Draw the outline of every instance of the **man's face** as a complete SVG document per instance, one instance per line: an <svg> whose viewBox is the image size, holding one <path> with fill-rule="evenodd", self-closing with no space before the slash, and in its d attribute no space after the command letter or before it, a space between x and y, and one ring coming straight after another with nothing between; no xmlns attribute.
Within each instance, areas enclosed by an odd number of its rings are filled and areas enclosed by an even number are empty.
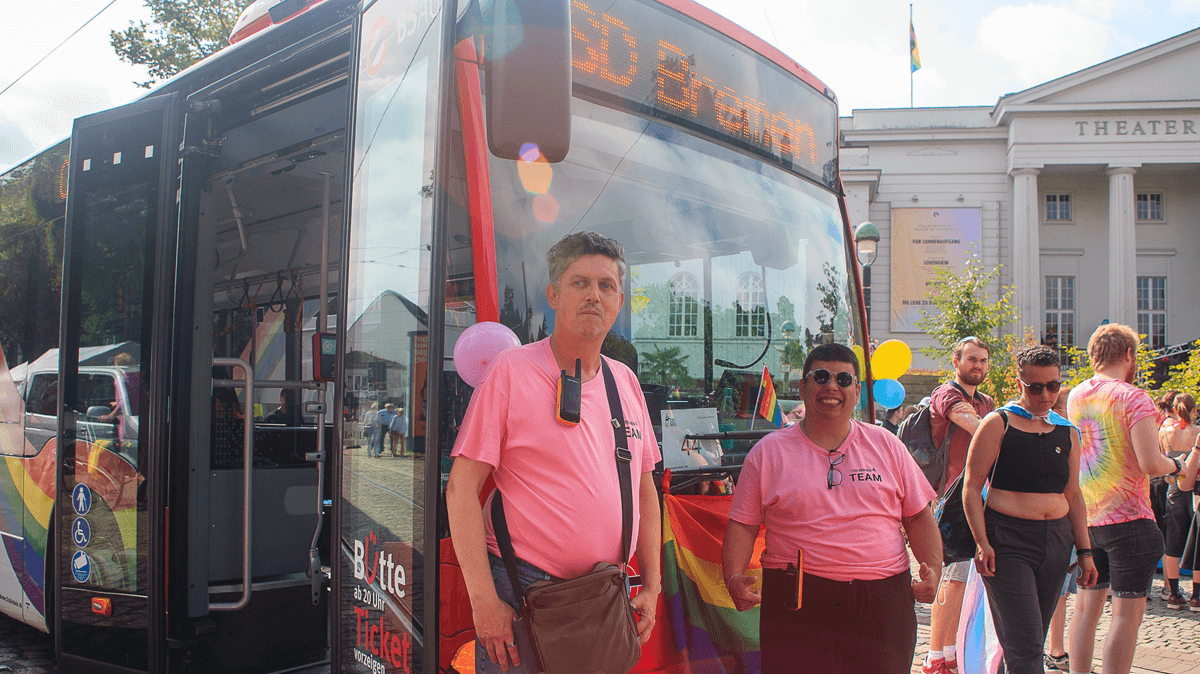
<svg viewBox="0 0 1200 674"><path fill-rule="evenodd" d="M857 380L849 387L843 388L837 384L838 373L845 372L854 375L854 367L851 363L819 361L813 361L810 374L803 379L801 385L801 396L805 411L805 423L841 423L849 420L860 397L861 388ZM831 375L829 381L823 385L819 385L814 382L812 372L822 369L827 370Z"/></svg>
<svg viewBox="0 0 1200 674"><path fill-rule="evenodd" d="M986 376L989 368L989 356L987 350L973 343L967 343L958 357L953 360L953 365L957 376L960 381L970 386L978 386Z"/></svg>
<svg viewBox="0 0 1200 674"><path fill-rule="evenodd" d="M547 285L547 299L555 314L555 331L586 339L601 338L607 334L613 325L623 305L625 296L621 288L618 263L605 255L591 255L579 258L564 271L556 288L554 284Z"/></svg>

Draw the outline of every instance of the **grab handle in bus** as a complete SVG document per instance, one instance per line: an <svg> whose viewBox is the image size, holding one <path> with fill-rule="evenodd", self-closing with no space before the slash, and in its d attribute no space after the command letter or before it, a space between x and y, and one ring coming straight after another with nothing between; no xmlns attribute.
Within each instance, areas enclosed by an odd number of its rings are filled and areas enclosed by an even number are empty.
<svg viewBox="0 0 1200 674"><path fill-rule="evenodd" d="M252 537L252 469L253 465L254 373L252 366L245 360L237 358L214 358L213 362L215 366L229 366L243 369L244 379L240 382L245 390L245 400L243 413L244 453L243 486L243 547L242 570L242 597L236 602L209 602L209 611L237 611L248 605L252 589L252 567L251 563Z"/></svg>
<svg viewBox="0 0 1200 674"><path fill-rule="evenodd" d="M316 451L305 453L306 460L315 463L317 470L317 522L309 553L308 575L310 579L312 604L318 606L325 581L330 578L330 571L323 566L319 549L319 540L323 525L325 466L326 453L324 436L326 412L326 405L324 401L326 390L326 383L321 381L319 390L322 398L321 402L305 402L305 413L315 414L317 426Z"/></svg>

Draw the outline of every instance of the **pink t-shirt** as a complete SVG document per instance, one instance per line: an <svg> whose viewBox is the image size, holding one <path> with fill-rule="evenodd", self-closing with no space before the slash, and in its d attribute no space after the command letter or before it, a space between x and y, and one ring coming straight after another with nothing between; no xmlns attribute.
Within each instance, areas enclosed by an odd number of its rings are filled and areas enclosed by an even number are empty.
<svg viewBox="0 0 1200 674"><path fill-rule="evenodd" d="M842 484L828 489L829 452L812 443L797 424L772 433L758 442L747 456L735 490L729 518L750 526L766 525L766 547L761 559L765 568L784 568L796 559L796 550L803 550L804 572L838 581L883 579L908 570L909 561L901 531L901 518L916 515L937 496L903 444L893 435L882 428L852 420L850 433L839 449L846 457L837 468L842 474Z"/></svg>
<svg viewBox="0 0 1200 674"><path fill-rule="evenodd" d="M473 395L451 455L465 457L492 465L497 486L504 497L505 512L516 556L560 578L574 578L586 573L599 561L619 562L622 524L619 480L616 471L614 435L602 371L582 385L581 424L573 427L556 421L557 384L560 374L548 338L503 353ZM642 473L650 472L661 457L637 376L627 366L606 357L617 384L627 428L628 444L633 456L630 466L633 487L631 552L637 541L639 518L639 485ZM488 548L493 554L500 555L491 526L490 502L485 510Z"/></svg>
<svg viewBox="0 0 1200 674"><path fill-rule="evenodd" d="M1149 498L1149 477L1138 465L1131 438L1131 428L1139 421L1158 413L1155 404L1146 392L1126 382L1107 378L1093 377L1075 387L1068 396L1068 419L1080 430L1081 446L1079 483L1086 503L1089 526L1101 526L1154 517Z"/></svg>

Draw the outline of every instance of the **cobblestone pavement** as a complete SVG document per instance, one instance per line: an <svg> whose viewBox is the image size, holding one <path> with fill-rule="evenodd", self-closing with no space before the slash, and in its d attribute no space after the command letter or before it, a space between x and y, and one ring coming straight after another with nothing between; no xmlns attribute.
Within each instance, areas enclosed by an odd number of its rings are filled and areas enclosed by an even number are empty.
<svg viewBox="0 0 1200 674"><path fill-rule="evenodd" d="M1139 634L1139 644L1136 651L1132 674L1166 673L1171 674L1200 674L1200 612L1168 609L1166 602L1157 598L1164 584L1161 575L1155 577L1152 599L1148 600L1147 610ZM929 645L930 606L918 604L918 644L914 659L913 674L919 674L922 661ZM1093 672L1103 673L1102 654L1102 643L1111 621L1111 608L1107 607L1098 627ZM1074 597L1067 603L1067 620L1068 630L1073 613ZM1184 577L1181 589L1187 592L1191 589L1190 579Z"/></svg>

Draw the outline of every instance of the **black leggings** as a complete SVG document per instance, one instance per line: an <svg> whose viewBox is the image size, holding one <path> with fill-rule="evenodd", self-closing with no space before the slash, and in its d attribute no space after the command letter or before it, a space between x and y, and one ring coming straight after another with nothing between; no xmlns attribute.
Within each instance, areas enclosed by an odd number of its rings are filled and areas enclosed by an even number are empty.
<svg viewBox="0 0 1200 674"><path fill-rule="evenodd" d="M1071 525L1067 517L1053 520L1031 520L1014 517L989 509L984 512L988 540L995 552L995 576L982 578L986 590L997 635L1004 652L1004 663L1007 674L1043 674L1043 648L1049 624L1056 608L1068 568L1074 541Z"/></svg>
<svg viewBox="0 0 1200 674"><path fill-rule="evenodd" d="M762 674L908 674L911 670L917 634L917 629L910 575L908 571L881 580L840 582L808 574L804 575L801 608L795 612L784 607L786 579L783 570L764 569L760 626Z"/></svg>

